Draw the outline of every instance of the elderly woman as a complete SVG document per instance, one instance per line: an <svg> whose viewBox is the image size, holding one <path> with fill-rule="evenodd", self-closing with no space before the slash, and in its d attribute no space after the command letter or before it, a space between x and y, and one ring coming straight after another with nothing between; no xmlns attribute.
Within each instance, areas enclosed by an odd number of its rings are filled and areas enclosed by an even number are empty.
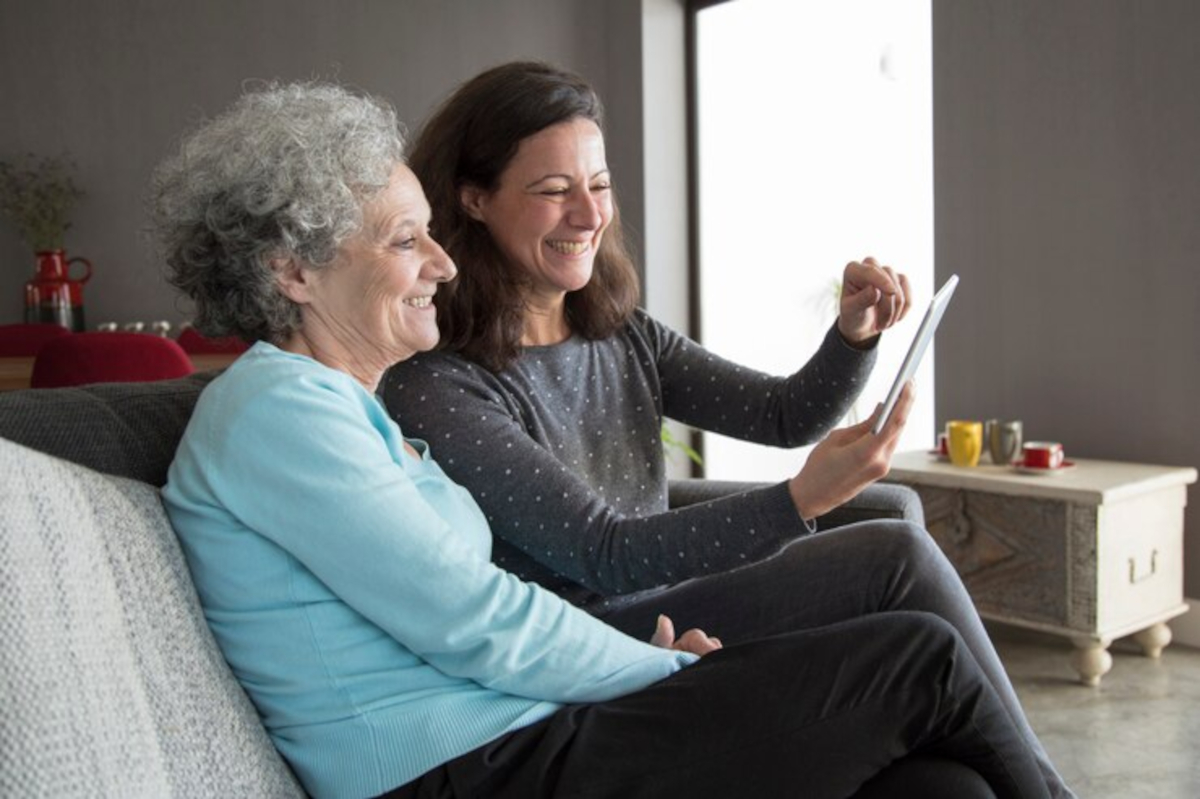
<svg viewBox="0 0 1200 799"><path fill-rule="evenodd" d="M606 161L601 102L583 78L544 63L516 62L489 69L457 89L426 122L410 153L410 164L429 193L436 235L463 270L438 292L442 350L400 363L384 381L385 403L412 431L435 442L449 476L473 491L498 537L496 562L543 585L629 633L646 629L660 612L720 635L727 644L894 610L929 611L949 621L967 642L1060 795L1069 795L1037 742L975 610L954 570L921 527L894 521L862 524L811 537L811 520L844 502L885 473L911 400L911 387L881 436L869 433L870 422L826 434L856 397L873 363L873 349L881 333L908 311L910 291L905 277L869 258L846 266L840 315L814 357L792 377L773 377L727 362L636 309L636 274L623 247L612 175ZM823 439L799 473L785 482L703 504L668 510L664 459L659 432L664 416L716 432L779 446L795 446Z"/></svg>
<svg viewBox="0 0 1200 799"><path fill-rule="evenodd" d="M958 796L1044 796L1045 787L1032 752L973 657L950 627L929 613L888 613L726 649L696 629L675 641L669 620L662 619L651 643L636 640L491 563L491 530L471 496L442 473L427 442L405 438L374 394L385 368L437 343L434 291L456 268L429 233L430 210L415 175L403 164L396 117L385 105L330 85L267 86L194 132L155 175L155 220L173 283L195 302L198 326L210 334L240 336L254 346L204 391L171 468L164 495L214 636L273 739L308 791L315 797L792 796L799 785L812 797L886 796L903 784L953 784Z"/></svg>

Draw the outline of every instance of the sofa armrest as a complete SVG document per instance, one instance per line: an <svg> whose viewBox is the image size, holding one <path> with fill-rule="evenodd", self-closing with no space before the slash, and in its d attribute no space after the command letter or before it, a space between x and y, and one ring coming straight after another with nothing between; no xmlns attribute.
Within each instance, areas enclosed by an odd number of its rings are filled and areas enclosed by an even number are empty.
<svg viewBox="0 0 1200 799"><path fill-rule="evenodd" d="M910 487L894 483L879 482L869 486L855 497L817 520L819 531L862 521L882 519L896 519L910 522L924 528L925 518L919 495Z"/></svg>
<svg viewBox="0 0 1200 799"><path fill-rule="evenodd" d="M908 521L923 527L925 523L923 508L916 492L907 486L890 483L876 483L868 487L850 501L817 519L818 530L825 530L857 522L879 519L896 519ZM713 500L732 494L763 487L765 483L692 479L676 479L669 482L669 505L673 508Z"/></svg>

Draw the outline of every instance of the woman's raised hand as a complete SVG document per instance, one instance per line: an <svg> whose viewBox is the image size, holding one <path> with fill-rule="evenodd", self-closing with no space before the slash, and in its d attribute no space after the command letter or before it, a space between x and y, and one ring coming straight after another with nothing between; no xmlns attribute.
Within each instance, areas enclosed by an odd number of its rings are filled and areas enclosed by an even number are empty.
<svg viewBox="0 0 1200 799"><path fill-rule="evenodd" d="M690 629L676 640L673 622L666 615L659 615L657 620L656 629L650 640L651 644L664 648L689 652L698 655L702 656L722 648L722 644L718 638L709 636L699 629Z"/></svg>
<svg viewBox="0 0 1200 799"><path fill-rule="evenodd" d="M888 420L878 435L872 433L871 428L882 407L877 406L870 418L856 425L834 430L813 450L801 471L789 481L789 489L794 503L802 518L813 519L850 500L870 484L886 476L890 468L890 461L913 404L915 389L911 380L903 389Z"/></svg>
<svg viewBox="0 0 1200 799"><path fill-rule="evenodd" d="M882 266L873 258L867 257L861 262L851 262L844 269L839 310L838 330L851 345L863 344L904 318L911 307L911 293L907 276L886 265Z"/></svg>

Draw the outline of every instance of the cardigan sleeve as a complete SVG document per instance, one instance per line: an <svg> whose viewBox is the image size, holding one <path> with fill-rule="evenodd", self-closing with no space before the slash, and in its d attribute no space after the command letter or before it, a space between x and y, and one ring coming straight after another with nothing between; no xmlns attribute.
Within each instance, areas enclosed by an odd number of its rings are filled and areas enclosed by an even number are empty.
<svg viewBox="0 0 1200 799"><path fill-rule="evenodd" d="M439 473L414 476L401 459L399 430L390 444L379 426L390 423L376 401L346 378L261 382L240 393L241 402L219 414L229 421L197 434L210 437L212 457L199 478L232 516L291 555L295 568L308 570L337 597L437 669L513 695L558 702L601 701L641 689L695 660L693 655L662 649L623 635L537 586L527 584L489 562L489 543L473 542L435 510L418 489L418 480L436 480L431 490L449 492L465 507L457 523L478 514L465 491Z"/></svg>

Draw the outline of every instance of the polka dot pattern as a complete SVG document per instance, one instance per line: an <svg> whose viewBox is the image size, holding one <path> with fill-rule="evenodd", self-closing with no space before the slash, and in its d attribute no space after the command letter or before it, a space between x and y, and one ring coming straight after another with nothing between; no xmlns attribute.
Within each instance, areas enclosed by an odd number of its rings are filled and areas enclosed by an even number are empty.
<svg viewBox="0 0 1200 799"><path fill-rule="evenodd" d="M805 531L782 484L698 506L668 511L666 467L660 433L664 416L704 429L777 446L798 446L820 440L848 410L874 362L874 354L848 348L833 328L817 353L799 372L783 379L730 363L640 312L617 336L595 342L576 336L557 346L527 348L520 358L498 375L448 352L419 355L390 370L381 389L390 412L403 427L434 443L431 452L451 478L471 490L493 527L495 561L524 579L535 581L582 605L600 601L599 596L625 593L735 567L773 554L783 542Z"/></svg>

